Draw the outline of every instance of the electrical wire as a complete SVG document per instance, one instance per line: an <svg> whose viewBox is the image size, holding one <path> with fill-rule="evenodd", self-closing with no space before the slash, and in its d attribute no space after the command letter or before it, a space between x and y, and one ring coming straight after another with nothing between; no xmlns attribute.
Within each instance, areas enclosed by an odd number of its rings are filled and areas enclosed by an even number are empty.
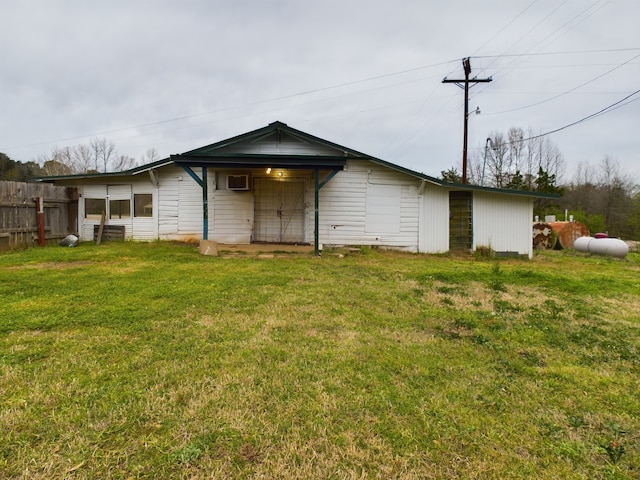
<svg viewBox="0 0 640 480"><path fill-rule="evenodd" d="M521 143L529 140L533 140L553 134L569 128L584 122L618 109L629 104L639 99L636 99L622 104L630 98L640 93L640 89L639 89L626 96L620 100L596 112L571 123L550 131L541 134L518 140L510 142L506 142L502 145L507 145Z"/></svg>
<svg viewBox="0 0 640 480"><path fill-rule="evenodd" d="M526 12L539 0L533 0L528 6L517 15L508 22L497 32L477 49L472 55L473 56L483 48L505 30Z"/></svg>
<svg viewBox="0 0 640 480"><path fill-rule="evenodd" d="M544 42L555 35L565 27L571 23L576 19L584 15L601 1L597 0L596 1L566 22L544 38L529 48L525 53L529 53ZM568 2L565 0L541 20L516 42L512 46L517 44L545 21L558 11L558 10ZM612 0L609 1L596 10L592 12L556 38L547 43L545 46L547 46L555 41L580 23L588 18L594 13L602 8ZM511 66L518 59L516 58L496 71L490 76L496 76L502 71ZM481 88L478 93L482 93L485 88ZM494 64L497 59L492 62L488 65Z"/></svg>
<svg viewBox="0 0 640 480"><path fill-rule="evenodd" d="M585 10L568 21L553 32L546 38L548 38L556 34L560 30L571 23L576 19L584 15L586 15L578 21L569 28L556 37L552 39L544 45L539 48L543 49L560 38L593 15L600 10L609 4L613 0L608 0L596 9L587 14L585 13L596 5L594 4Z"/></svg>
<svg viewBox="0 0 640 480"><path fill-rule="evenodd" d="M558 5L549 13L537 23L523 35L515 42L510 45L502 54L498 56L488 65L485 68L481 69L481 73L489 68L496 61L501 58L504 57L507 52L522 41L545 21L566 4L569 0L565 0ZM497 74L500 70L497 70L493 75ZM530 47L529 51L532 49Z"/></svg>
<svg viewBox="0 0 640 480"><path fill-rule="evenodd" d="M548 52L524 53L520 54L487 55L473 56L473 58L480 59L507 57L518 57L541 56L573 55L584 54L609 53L635 51L640 51L640 47L631 47L627 48L607 49L583 50L566 51Z"/></svg>
<svg viewBox="0 0 640 480"><path fill-rule="evenodd" d="M625 62L585 82L570 89L541 101L532 104L496 112L485 113L488 116L518 111L544 104L573 92L606 76L640 57L640 53Z"/></svg>
<svg viewBox="0 0 640 480"><path fill-rule="evenodd" d="M304 91L263 100L259 100L194 114L175 117L158 121L135 125L109 130L100 131L71 137L45 141L29 144L7 147L9 149L16 149L27 148L61 142L66 142L99 135L104 135L123 132L125 131L171 123L194 118L206 116L246 107L255 106L312 94L346 87L414 72L426 69L438 67L449 64L452 61L446 61L380 75L367 78Z"/></svg>

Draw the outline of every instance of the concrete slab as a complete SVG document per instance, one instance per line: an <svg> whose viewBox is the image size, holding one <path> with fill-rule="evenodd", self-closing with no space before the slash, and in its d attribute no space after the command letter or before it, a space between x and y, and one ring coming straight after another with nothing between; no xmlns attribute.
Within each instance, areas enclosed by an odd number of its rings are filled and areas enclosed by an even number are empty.
<svg viewBox="0 0 640 480"><path fill-rule="evenodd" d="M259 256L265 258L271 258L277 255L306 255L314 253L314 248L312 245L261 243L253 243L251 244L218 244L218 252L219 256Z"/></svg>

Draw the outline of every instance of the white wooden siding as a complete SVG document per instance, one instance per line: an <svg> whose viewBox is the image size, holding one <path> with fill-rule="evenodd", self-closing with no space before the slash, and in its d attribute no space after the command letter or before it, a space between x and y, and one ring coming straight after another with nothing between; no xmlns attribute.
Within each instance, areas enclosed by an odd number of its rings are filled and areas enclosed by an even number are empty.
<svg viewBox="0 0 640 480"><path fill-rule="evenodd" d="M158 238L158 197L159 190L153 186L150 182L146 180L146 174L144 179L132 184L134 200L136 194L152 194L152 217L134 217L132 221L132 238L136 240L146 241L150 241ZM135 212L135 208L132 199L132 208Z"/></svg>
<svg viewBox="0 0 640 480"><path fill-rule="evenodd" d="M81 198L79 199L78 214L80 226L79 227L79 237L80 241L92 241L94 225L100 225L100 220L85 218L85 199L89 198L106 199L107 197L107 185L98 184L94 185L89 184L87 185L83 185L78 187Z"/></svg>
<svg viewBox="0 0 640 480"><path fill-rule="evenodd" d="M215 223L209 225L209 239L217 241L221 243L236 243L243 244L250 243L253 227L253 197L252 192L238 192L226 190L216 190L214 194L213 199L209 206L210 217L213 210L215 217Z"/></svg>
<svg viewBox="0 0 640 480"><path fill-rule="evenodd" d="M417 251L419 222L418 181L412 177L366 161L353 161L349 160L346 170L340 172L320 190L320 204L319 208L320 224L319 229L320 243L324 245L372 245Z"/></svg>
<svg viewBox="0 0 640 480"><path fill-rule="evenodd" d="M78 207L79 227L79 237L81 241L91 241L94 237L94 225L99 225L100 219L85 219L84 204L84 198L104 198L109 211L109 200L130 200L130 206L131 210L128 217L119 219L106 217L106 224L125 226L125 238L139 240L150 240L158 238L158 191L151 184L146 176L132 178L129 182L108 185L100 184L87 184L77 186L81 195ZM153 217L134 217L134 194L152 194Z"/></svg>
<svg viewBox="0 0 640 480"><path fill-rule="evenodd" d="M158 177L159 182L158 197L158 232L159 238L166 239L174 239L178 234L178 214L179 192L182 184L190 182L199 188L196 183L189 177L183 169L176 167L167 167L160 170Z"/></svg>
<svg viewBox="0 0 640 480"><path fill-rule="evenodd" d="M474 192L473 216L474 228L474 250L481 246L491 247L495 252L516 252L522 255L526 255L531 258L533 251L531 230L533 210L533 200L529 197L520 197L483 192Z"/></svg>
<svg viewBox="0 0 640 480"><path fill-rule="evenodd" d="M400 229L402 194L401 187L396 185L391 185L367 184L366 193L365 224L365 233L374 234L400 234Z"/></svg>
<svg viewBox="0 0 640 480"><path fill-rule="evenodd" d="M249 154L282 155L334 155L341 156L343 152L335 148L324 145L316 144L310 144L305 140L293 135L273 133L269 133L263 137L249 141L235 143L221 149L217 149L216 152L230 154L236 153Z"/></svg>
<svg viewBox="0 0 640 480"><path fill-rule="evenodd" d="M346 169L337 173L319 192L319 240L321 245L369 245L432 253L446 252L449 248L449 189L426 182L420 194L420 179L365 160L348 160ZM100 220L84 218L84 198L131 199L132 210L135 193L151 193L153 197L153 218L108 219L110 223L126 222L126 237L138 240L165 239L196 240L202 238L202 188L181 168L167 165L157 171L158 185L156 189L146 174L131 177L113 185L90 183L78 186L81 197L79 203L79 236L82 241L93 240L93 228ZM532 198L489 192L473 191L474 248L487 245L496 251L507 251L532 256L531 228ZM216 171L212 169L208 171L209 207L209 238L224 243L251 243L254 225L254 191L240 192L227 190L225 179L229 171ZM314 238L314 191L313 172L295 172L292 178L305 181L305 241L312 242ZM254 178L267 175L263 169L255 169L248 173Z"/></svg>
<svg viewBox="0 0 640 480"><path fill-rule="evenodd" d="M203 205L202 188L188 175L184 179L178 191L178 235L186 235L201 236L203 225ZM209 222L214 222L214 212L209 211Z"/></svg>

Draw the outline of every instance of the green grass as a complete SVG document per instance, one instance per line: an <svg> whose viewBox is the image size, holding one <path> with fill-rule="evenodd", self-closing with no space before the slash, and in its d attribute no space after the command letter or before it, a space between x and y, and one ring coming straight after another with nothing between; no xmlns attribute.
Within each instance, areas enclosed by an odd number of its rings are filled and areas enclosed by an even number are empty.
<svg viewBox="0 0 640 480"><path fill-rule="evenodd" d="M33 249L0 255L0 478L408 478L515 479L522 478L631 479L640 477L640 253L631 253L626 261L561 252L540 253L531 260L486 260L470 257L412 255L365 249L345 255L223 258L200 256L194 247L159 242L146 244L124 242L66 248Z"/></svg>

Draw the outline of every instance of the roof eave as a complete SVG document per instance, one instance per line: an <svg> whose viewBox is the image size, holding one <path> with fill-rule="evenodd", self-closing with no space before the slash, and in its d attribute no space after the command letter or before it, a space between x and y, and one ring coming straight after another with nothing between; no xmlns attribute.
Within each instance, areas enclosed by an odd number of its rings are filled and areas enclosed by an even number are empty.
<svg viewBox="0 0 640 480"><path fill-rule="evenodd" d="M52 182L66 180L74 180L98 178L108 178L126 176L134 176L166 165L172 162L170 158L166 158L157 161L120 172L88 173L67 175L38 177L33 180L40 182Z"/></svg>
<svg viewBox="0 0 640 480"><path fill-rule="evenodd" d="M343 169L346 164L346 158L335 156L282 155L275 156L255 155L191 155L183 154L181 155L172 155L171 159L176 165L185 166L213 167L222 168L279 168L302 169Z"/></svg>

